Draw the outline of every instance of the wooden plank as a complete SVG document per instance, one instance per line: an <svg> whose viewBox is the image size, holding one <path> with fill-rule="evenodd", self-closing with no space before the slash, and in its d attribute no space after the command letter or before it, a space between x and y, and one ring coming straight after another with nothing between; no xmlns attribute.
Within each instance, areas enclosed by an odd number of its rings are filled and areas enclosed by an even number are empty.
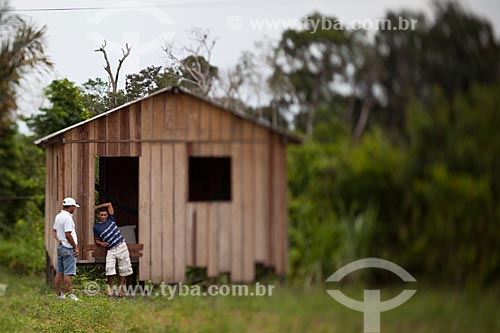
<svg viewBox="0 0 500 333"><path fill-rule="evenodd" d="M82 234L78 235L82 250L81 259L86 260L88 259L88 255L86 245L90 242L89 231L90 217L93 216L93 204L89 205L90 188L94 192L94 184L90 185L90 150L89 143L82 144L82 194L80 208L79 208L82 212L82 219L80 223L82 224ZM82 126L83 132L82 140L90 140L90 128L87 123L86 125Z"/></svg>
<svg viewBox="0 0 500 333"><path fill-rule="evenodd" d="M82 143L77 143L76 146L77 158L72 161L77 162L75 167L77 175L77 180L76 191L74 197L78 203L84 200L84 189L83 185L84 181L84 175L83 171L84 167L83 161L84 163L84 149ZM84 210L82 206L76 210L73 214L75 220L76 230L78 237L78 246L80 253L78 258L82 260L82 256L85 251L83 247L84 243L86 242L85 238L86 222L83 215ZM75 128L76 132L75 140L84 140L84 127ZM83 237L84 242L80 241Z"/></svg>
<svg viewBox="0 0 500 333"><path fill-rule="evenodd" d="M63 196L66 197L70 196L70 195L72 191L72 153L71 144L65 144L62 146L63 152L63 177L64 187L63 192L64 192Z"/></svg>
<svg viewBox="0 0 500 333"><path fill-rule="evenodd" d="M219 211L220 203L213 202L208 204L208 243L208 256L207 273L207 277L217 277L219 273L218 260L218 247L219 222L220 218L219 215Z"/></svg>
<svg viewBox="0 0 500 333"><path fill-rule="evenodd" d="M144 249L144 244L127 244L127 246L130 252L134 252L141 251ZM98 245L93 243L88 243L87 246L88 250L92 251L96 251L98 252L103 251L105 252L106 250Z"/></svg>
<svg viewBox="0 0 500 333"><path fill-rule="evenodd" d="M281 182L280 177L280 156L279 137L277 134L273 134L273 144L274 148L273 165L273 179L274 195L273 200L274 204L273 221L273 242L274 264L277 273L281 274L283 269L281 260L282 254L281 252L282 248L281 239L282 235L281 224L281 206L280 202L282 193L280 186Z"/></svg>
<svg viewBox="0 0 500 333"><path fill-rule="evenodd" d="M230 277L232 282L239 282L243 280L243 248L244 244L242 216L243 201L242 196L243 187L242 180L242 143L233 143L231 148L232 150L232 182L233 186L232 215L232 233L231 237L232 241L232 247L231 251L232 255L231 260L231 266Z"/></svg>
<svg viewBox="0 0 500 333"><path fill-rule="evenodd" d="M243 124L244 120L234 115L231 115L231 137L233 142L242 140L243 130Z"/></svg>
<svg viewBox="0 0 500 333"><path fill-rule="evenodd" d="M216 141L218 141L222 139L222 114L223 111L213 106L209 106L210 118L210 136L211 140Z"/></svg>
<svg viewBox="0 0 500 333"><path fill-rule="evenodd" d="M106 256L106 252L104 251L94 251L89 257L106 259L105 258ZM138 258L142 257L144 255L140 252L134 251L130 251L129 249L129 256L131 259Z"/></svg>
<svg viewBox="0 0 500 333"><path fill-rule="evenodd" d="M163 216L164 204L162 201L162 170L161 166L162 158L162 148L160 143L151 143L151 200L149 204L151 205L151 226L150 230L151 258L151 281L155 283L160 283L162 279L163 229Z"/></svg>
<svg viewBox="0 0 500 333"><path fill-rule="evenodd" d="M280 200L281 216L281 264L282 268L281 273L286 274L288 266L288 250L289 246L288 237L288 217L287 194L287 164L286 157L287 157L285 144L281 143L280 146L280 170L281 178L280 176L281 184L280 188L281 192Z"/></svg>
<svg viewBox="0 0 500 333"><path fill-rule="evenodd" d="M52 263L53 267L57 267L54 264L54 258L55 256L53 244L54 241L51 238L51 233L53 229L54 220L55 216L53 206L53 197L52 190L54 178L53 169L53 156L54 148L55 147L51 146L46 149L46 202L47 208L46 212L47 224L48 227L45 231L45 246L50 257L51 255Z"/></svg>
<svg viewBox="0 0 500 333"><path fill-rule="evenodd" d="M50 202L51 218L53 224L56 215L60 212L62 206L62 201L57 201L57 187L56 183L57 173L57 146L52 146L51 153L51 164L50 169L51 167L50 175L51 173L50 190ZM52 259L55 268L57 264L56 244L49 232L49 253L52 253Z"/></svg>
<svg viewBox="0 0 500 333"><path fill-rule="evenodd" d="M188 146L188 152L189 156L200 156L201 149L200 148L201 143L199 142L195 142L193 143L189 143Z"/></svg>
<svg viewBox="0 0 500 333"><path fill-rule="evenodd" d="M130 111L129 122L130 120L130 138L133 140L141 140L141 104L142 103L138 102L131 105L129 109ZM141 152L140 151L141 143L130 143L130 156L140 156Z"/></svg>
<svg viewBox="0 0 500 333"><path fill-rule="evenodd" d="M56 197L55 190L55 180L57 176L55 158L56 160L56 146L52 147L51 162L51 182L50 186L51 192L50 196L51 200L51 212L52 220L54 221L57 214L61 209L61 202L58 202ZM49 240L50 247L50 252L53 253L53 260L55 266L57 264L56 247L55 241ZM51 237L49 233L49 239Z"/></svg>
<svg viewBox="0 0 500 333"><path fill-rule="evenodd" d="M119 150L120 144L115 142L120 139L120 115L121 111L117 111L112 113L107 116L107 141L116 141L114 142L106 143L107 148L107 156L119 156Z"/></svg>
<svg viewBox="0 0 500 333"><path fill-rule="evenodd" d="M227 141L231 140L232 131L231 120L232 114L231 114L227 112L221 112L220 136L220 140Z"/></svg>
<svg viewBox="0 0 500 333"><path fill-rule="evenodd" d="M276 146L273 133L269 130L269 168L268 166L269 174L269 179L268 183L270 184L269 191L269 197L270 199L268 203L269 214L268 237L268 267L276 267L276 254L274 246L275 242L275 233L276 235L275 227L276 223L275 214L276 210L275 205L275 190L276 192L275 183L275 160L274 156L276 152Z"/></svg>
<svg viewBox="0 0 500 333"><path fill-rule="evenodd" d="M174 256L175 260L174 265L174 276L176 282L183 282L185 278L185 219L187 195L187 157L186 144L180 143L176 143L174 146L174 191L175 195L174 200L174 249Z"/></svg>
<svg viewBox="0 0 500 333"><path fill-rule="evenodd" d="M188 202L186 206L186 235L185 250L186 258L185 262L186 266L194 266L195 259L193 252L193 248L196 241L193 238L194 234L194 230L193 225L195 216L195 212L194 203Z"/></svg>
<svg viewBox="0 0 500 333"><path fill-rule="evenodd" d="M45 181L45 230L44 228L45 234L44 235L45 248L50 256L53 253L49 252L50 244L50 234L52 231L53 227L51 207L50 206L51 200L50 185L52 180L51 165L51 160L52 156L51 155L52 151L51 147L47 147L45 151L45 166L46 170Z"/></svg>
<svg viewBox="0 0 500 333"><path fill-rule="evenodd" d="M107 136L107 117L102 117L96 120L95 119L96 125L96 137L99 141L103 141L106 140ZM106 156L106 144L101 142L97 144L97 148L96 148L98 157L99 156Z"/></svg>
<svg viewBox="0 0 500 333"><path fill-rule="evenodd" d="M141 101L141 136L143 140L149 140L153 139L153 98L147 98ZM144 144L141 145L144 146Z"/></svg>
<svg viewBox="0 0 500 333"><path fill-rule="evenodd" d="M90 257L99 258L105 259L106 255L106 252L104 251L93 251ZM140 252L133 251L129 251L129 257L133 259L134 258L139 258L143 256L144 255Z"/></svg>
<svg viewBox="0 0 500 333"><path fill-rule="evenodd" d="M55 148L57 152L57 200L61 202L64 198L64 182L63 178L64 174L64 155L63 151L62 144L58 143Z"/></svg>
<svg viewBox="0 0 500 333"><path fill-rule="evenodd" d="M120 140L131 140L130 129L130 107L126 107L121 110L116 112L119 114L120 124ZM130 149L131 143L119 143L119 156L130 156Z"/></svg>
<svg viewBox="0 0 500 333"><path fill-rule="evenodd" d="M198 143L194 143L195 147L196 155L199 156L210 157L214 156L213 153L213 148L215 144L214 143L204 142L200 142Z"/></svg>
<svg viewBox="0 0 500 333"><path fill-rule="evenodd" d="M50 251L50 232L52 232L53 222L54 224L54 219L52 209L51 187L52 179L52 174L51 170L52 162L52 146L48 146L45 151L45 159L46 157L45 164L46 171L45 192L45 204L46 208L45 209L46 227L49 227L45 231L45 246L48 252ZM51 255L53 253L47 252Z"/></svg>
<svg viewBox="0 0 500 333"><path fill-rule="evenodd" d="M129 106L129 135L131 140L137 140L136 133L136 114L138 113L137 106L141 103L134 103ZM132 156L137 156L137 144L135 143L130 143L129 148L129 155Z"/></svg>
<svg viewBox="0 0 500 333"><path fill-rule="evenodd" d="M162 197L161 204L163 212L163 237L162 260L162 272L163 278L166 283L171 283L175 282L174 269L174 195L174 166L173 161L174 159L173 144L162 144Z"/></svg>
<svg viewBox="0 0 500 333"><path fill-rule="evenodd" d="M164 132L163 135L163 139L176 139L176 113L177 107L176 96L172 94L168 93L169 94L164 94L165 112L163 120L163 128Z"/></svg>
<svg viewBox="0 0 500 333"><path fill-rule="evenodd" d="M233 221L232 220L232 216L233 194L230 196L232 197L230 202L226 202L220 203L219 235L219 259L218 257L219 271L222 272L229 272L231 269L231 255L232 249L231 245L232 237L231 239ZM226 143L221 145L221 152L220 152L222 156L231 156L231 144ZM234 186L232 183L232 192L234 192Z"/></svg>
<svg viewBox="0 0 500 333"><path fill-rule="evenodd" d="M94 243L93 228L95 219L94 215L95 215L94 209L95 203L95 193L94 189L95 181L95 156L96 144L89 144L89 151L88 149L89 158L88 181L89 185L88 189L87 208L89 211L88 223L87 228L88 239L87 243ZM91 140L95 139L95 122L90 122L88 126L89 126L89 134ZM91 259L88 251L87 253L87 259Z"/></svg>
<svg viewBox="0 0 500 333"><path fill-rule="evenodd" d="M268 176L268 157L267 144L260 141L265 142L267 138L267 131L261 128L256 128L255 136L257 143L254 144L255 150L254 166L255 174L255 191L256 195L255 200L255 210L256 214L255 223L255 261L261 263L266 263L268 250L267 249L268 242L267 238L268 232L268 211L267 207L269 199L268 195L269 191Z"/></svg>
<svg viewBox="0 0 500 333"><path fill-rule="evenodd" d="M271 224L271 217L269 209L269 202L272 201L271 192L271 184L270 179L271 175L270 164L270 153L269 132L267 129L264 134L264 141L267 142L263 144L261 153L262 181L262 190L263 196L259 196L260 204L263 203L262 210L262 215L264 219L263 226L262 234L259 239L261 248L263 253L263 264L270 267L270 244L271 240L269 231Z"/></svg>
<svg viewBox="0 0 500 333"><path fill-rule="evenodd" d="M200 202L196 204L196 219L195 223L196 229L196 267L207 267L208 263L208 223L209 218L208 209L208 203Z"/></svg>
<svg viewBox="0 0 500 333"><path fill-rule="evenodd" d="M50 178L51 180L49 185L50 193L50 202L51 218L53 222L55 218L55 217L58 212L57 208L61 209L60 204L58 208L57 205L57 201L54 194L54 184L56 176L55 169L54 165L55 165L54 161L55 157L55 147L52 147L50 157L51 155L50 164L50 173L51 177ZM50 233L48 237L49 239L49 248L52 253L55 254L55 249L54 242L50 240ZM57 262L57 257L53 255L54 259L54 262Z"/></svg>
<svg viewBox="0 0 500 333"><path fill-rule="evenodd" d="M219 240L220 218L220 202L211 202L208 206L208 222L207 227L208 237L208 254L207 277L214 277L218 276L219 272L219 266L218 262L219 256ZM211 143L212 156L219 156L223 153L221 144ZM217 122L219 121L218 117L211 117L212 121ZM212 131L212 135L218 136L217 131Z"/></svg>
<svg viewBox="0 0 500 333"><path fill-rule="evenodd" d="M153 101L153 139L162 139L164 134L163 125L164 121L165 101L164 96L162 94L152 97Z"/></svg>
<svg viewBox="0 0 500 333"><path fill-rule="evenodd" d="M142 155L139 159L139 212L138 233L139 243L144 244L143 256L139 261L139 280L144 281L150 280L151 276L151 261L150 263L151 256L150 237L151 215L151 144L141 144Z"/></svg>
<svg viewBox="0 0 500 333"><path fill-rule="evenodd" d="M211 116L210 107L208 103L204 102L200 104L200 128L199 130L200 132L198 137L200 141L202 141L210 139L210 132L211 128L210 127L211 125L210 120Z"/></svg>
<svg viewBox="0 0 500 333"><path fill-rule="evenodd" d="M93 243L88 243L90 244L86 244L87 249L92 253L89 257L94 258L100 258L104 260L106 255L106 249L103 248ZM136 259L143 256L143 255L142 251L144 247L143 244L127 244L128 249L130 257L134 259Z"/></svg>
<svg viewBox="0 0 500 333"><path fill-rule="evenodd" d="M210 226L211 206L210 203L202 202L197 203L196 230L196 267L209 267ZM205 142L197 142L192 144L193 148L193 153L197 156L212 156L212 152L213 144ZM205 117L200 121L210 121L211 117L209 113L209 109L205 108L204 111L199 112L205 112ZM202 137L206 137L207 134L210 134L210 124L206 124L207 131L200 133ZM216 269L212 264L210 273L213 274ZM199 126L205 126L204 124Z"/></svg>
<svg viewBox="0 0 500 333"><path fill-rule="evenodd" d="M177 101L176 108L176 139L181 140L186 140L187 138L188 123L186 105L186 96L182 94L180 95L175 95L176 103Z"/></svg>
<svg viewBox="0 0 500 333"><path fill-rule="evenodd" d="M264 148L262 144L254 144L255 152L255 157L253 161L253 165L255 172L255 177L254 181L255 191L258 194L255 198L255 258L256 262L264 262L266 257L265 247L266 241L266 218L265 214L267 201L266 200L266 192L264 190L267 179L264 178L264 174L265 161L266 163Z"/></svg>
<svg viewBox="0 0 500 333"><path fill-rule="evenodd" d="M232 212L232 204L228 202L229 203L220 203L220 220L219 218L220 223L218 236L219 240L218 265L220 273L225 272L229 272L231 265L231 240L232 220L231 216Z"/></svg>
<svg viewBox="0 0 500 333"><path fill-rule="evenodd" d="M185 104L186 111L188 115L188 126L187 141L198 141L200 136L200 113L201 103L199 99L189 96L185 96L186 99Z"/></svg>
<svg viewBox="0 0 500 333"><path fill-rule="evenodd" d="M81 202L82 198L82 149L81 144L75 143L70 143L72 152L72 163L71 167L72 171L72 190L69 196L73 197L77 202ZM77 208L73 214L73 218L75 222L75 230L78 238L82 238L82 210ZM80 128L76 128L71 130L68 134L69 140L81 140ZM78 241L78 245L80 252L83 252L81 248L81 243L82 242ZM56 196L51 197L57 202Z"/></svg>
<svg viewBox="0 0 500 333"><path fill-rule="evenodd" d="M76 198L76 194L78 185L78 181L77 172L78 163L77 163L79 158L77 152L77 144L75 143L70 143L69 145L71 148L71 157L72 155L71 162L71 192L66 195L69 196ZM76 140L77 138L75 134L76 132L75 130L71 130L68 134L70 140Z"/></svg>
<svg viewBox="0 0 500 333"><path fill-rule="evenodd" d="M244 274L243 278L245 282L249 282L255 280L255 223L256 217L255 206L255 178L254 157L253 132L254 126L248 122L245 122L243 128L243 135L245 141L243 145L243 212L244 216L243 221L244 224L243 228L245 237L244 250Z"/></svg>

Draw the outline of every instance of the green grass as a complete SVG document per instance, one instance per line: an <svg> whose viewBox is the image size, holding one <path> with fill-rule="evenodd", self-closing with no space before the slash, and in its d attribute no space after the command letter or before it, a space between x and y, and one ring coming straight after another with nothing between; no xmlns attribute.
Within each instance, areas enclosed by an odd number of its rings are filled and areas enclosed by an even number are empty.
<svg viewBox="0 0 500 333"><path fill-rule="evenodd" d="M0 267L0 283L9 284L6 294L0 297L0 332L26 332L30 331L49 332L234 332L337 332L348 333L363 332L363 314L345 308L337 303L321 288L306 290L276 286L272 297L176 297L170 300L165 297L139 297L122 299L110 298L103 295L87 296L80 294L81 302L58 301L52 291L46 287L42 277L26 277L18 276ZM426 332L500 332L500 293L496 290L468 292L421 286L417 286L418 292L413 298L397 309L382 314L382 332ZM382 297L386 299L398 293L401 289L395 289L388 292L382 291ZM359 289L352 293L362 294Z"/></svg>

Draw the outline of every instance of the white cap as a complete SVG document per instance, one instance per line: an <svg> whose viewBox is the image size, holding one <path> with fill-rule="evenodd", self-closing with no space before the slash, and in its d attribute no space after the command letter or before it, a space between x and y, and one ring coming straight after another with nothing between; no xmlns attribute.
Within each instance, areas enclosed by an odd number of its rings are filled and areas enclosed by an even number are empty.
<svg viewBox="0 0 500 333"><path fill-rule="evenodd" d="M71 198L72 197L68 197L63 200L63 206L70 206L81 207L76 203L75 199Z"/></svg>

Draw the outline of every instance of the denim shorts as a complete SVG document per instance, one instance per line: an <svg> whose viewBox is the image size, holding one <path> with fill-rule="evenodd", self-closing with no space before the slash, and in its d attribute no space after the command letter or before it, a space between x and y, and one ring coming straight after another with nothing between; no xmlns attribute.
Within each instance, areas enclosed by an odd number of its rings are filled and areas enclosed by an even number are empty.
<svg viewBox="0 0 500 333"><path fill-rule="evenodd" d="M65 247L62 245L57 246L57 272L66 275L76 275L76 259L74 253L74 249Z"/></svg>

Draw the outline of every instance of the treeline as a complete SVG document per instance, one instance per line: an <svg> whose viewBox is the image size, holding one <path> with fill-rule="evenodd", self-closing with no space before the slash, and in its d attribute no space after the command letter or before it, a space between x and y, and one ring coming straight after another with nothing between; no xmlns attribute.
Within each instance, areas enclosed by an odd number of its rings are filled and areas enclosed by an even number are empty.
<svg viewBox="0 0 500 333"><path fill-rule="evenodd" d="M302 108L303 117L296 118L296 126L308 133L308 121L313 113L310 140L306 145L291 149L289 156L291 273L307 282L322 282L340 266L363 257L381 257L398 263L421 279L461 286L466 284L483 285L498 283L500 275L500 226L500 132L497 127L500 120L500 56L498 40L489 22L465 11L456 4L449 3L436 6L432 19L421 13L388 13L387 19L396 20L398 16L418 19L417 29L413 31L378 31L373 40L361 38L354 43L368 48L361 53L365 60L360 67L352 66L352 90L346 95L327 92L316 102L312 99L317 88L312 85L319 74L312 69L295 71L289 82L304 85L303 77L311 76L311 84L300 90L305 106L317 105L314 109ZM282 42L288 46L305 44L311 50L308 34L291 31L284 34ZM316 48L320 50L341 49L336 41L352 41L350 34L344 39L333 38L334 33L324 32L329 36L315 42L332 44ZM359 49L350 46L345 48L347 54ZM297 56L297 46L288 53ZM342 81L347 82L350 77L347 73Z"/></svg>
<svg viewBox="0 0 500 333"><path fill-rule="evenodd" d="M500 133L495 125L499 122L500 84L489 86L473 85L468 91L457 95L450 101L437 87L429 106L416 101L408 104L406 138L394 139L388 130L381 125L373 125L358 144L349 138L329 143L313 141L301 147L292 148L289 155L291 274L313 282L321 282L340 266L360 258L369 257L381 257L398 263L421 279L457 285L471 284L480 285L497 283L500 275L500 258L498 247L500 236L500 174Z"/></svg>

